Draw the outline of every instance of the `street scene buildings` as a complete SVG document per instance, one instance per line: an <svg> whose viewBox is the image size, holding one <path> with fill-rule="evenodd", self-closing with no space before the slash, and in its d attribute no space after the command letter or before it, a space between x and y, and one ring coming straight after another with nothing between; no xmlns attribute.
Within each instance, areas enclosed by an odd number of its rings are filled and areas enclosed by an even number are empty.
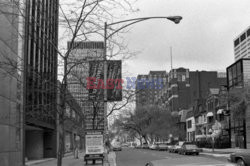
<svg viewBox="0 0 250 166"><path fill-rule="evenodd" d="M148 99L152 97L151 101L157 101L154 103L150 103L149 101L143 102L153 104L156 106L161 106L163 109L179 115L179 119L177 125L184 135L177 134L175 139L184 141L195 142L202 147L212 147L211 140L216 125L220 133L215 140L215 147L220 148L238 147L239 148L249 148L249 138L247 136L249 132L247 127L248 123L247 119L249 110L247 106L244 107L245 102L247 102L248 98L242 99L240 92L248 93L249 79L249 74L248 70L249 62L248 56L249 51L247 42L250 40L249 28L241 33L238 38L234 40L235 52L235 63L227 67L226 72L224 73L213 71L191 71L182 67L170 70L169 73L165 74L168 81L163 84L167 84L157 92L162 96L152 95L149 91L138 92L136 99L136 106L138 107L143 98ZM233 95L238 95L240 101L231 101ZM148 79L148 76L138 75L138 79L144 78ZM240 117L236 114L243 111L245 113ZM152 74L154 71L150 71Z"/></svg>
<svg viewBox="0 0 250 166"><path fill-rule="evenodd" d="M247 160L235 156L235 150L250 150L250 26L244 24L245 29L230 40L231 50L222 46L214 47L215 40L219 40L222 30L227 28L219 23L219 19L212 25L206 22L206 29L212 30L206 33L204 29L196 28L189 15L181 16L158 16L131 18L132 14L138 14L140 11L131 0L113 0L109 1L89 0L64 1L54 0L1 0L0 5L0 147L0 166L55 165L60 166L69 165L89 165L89 161L94 165L115 165L124 166L129 165L136 166L143 165L150 166L162 162L173 165L226 164L230 162L235 162L239 165L247 165ZM144 31L140 42L133 43L129 39L137 39L133 33L130 37L126 28L131 25L151 19L163 19L172 23L168 28L175 29L170 26L179 26L173 31L165 32L152 36L154 29L147 25L143 26ZM230 51L233 55L230 64L221 63L219 67L215 66L219 64L208 58L227 55ZM177 62L173 68L172 49L173 44L179 51L175 57L184 59L184 63ZM167 44L171 49L171 68L161 64L168 55ZM188 154L192 151L185 151L188 145L195 146L193 153L201 156L193 156L187 157L179 154ZM153 5L160 5L155 2L150 5L150 11L157 12L163 5L155 9ZM128 45L145 49L145 51L131 51ZM185 16L187 21L183 23L187 28L178 25ZM138 53L143 55L138 62L135 57ZM201 38L207 39L213 37L209 42L205 43ZM196 31L197 35L190 34L190 30ZM230 32L238 33L233 27ZM223 62L230 57L222 57ZM167 28L153 24L158 28ZM218 47L223 50L216 52ZM201 13L198 23L203 16ZM171 150L177 154L170 154ZM223 23L229 22L226 18ZM136 30L133 26L130 31ZM151 2L139 2L143 4ZM166 38L167 33L171 37ZM244 151L250 157L249 152ZM156 151L145 151L151 149ZM160 42L155 40L159 38Z"/></svg>

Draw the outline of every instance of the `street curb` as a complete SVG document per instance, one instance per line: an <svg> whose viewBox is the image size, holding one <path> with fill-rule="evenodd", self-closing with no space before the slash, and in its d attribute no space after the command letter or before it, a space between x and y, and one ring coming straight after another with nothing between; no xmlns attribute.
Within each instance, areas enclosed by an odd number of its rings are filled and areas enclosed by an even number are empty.
<svg viewBox="0 0 250 166"><path fill-rule="evenodd" d="M24 166L31 166L39 164L48 162L54 160L56 160L56 158L48 158L50 159L46 159L35 161L32 162L31 160L29 164L29 162L24 164L26 165Z"/></svg>
<svg viewBox="0 0 250 166"><path fill-rule="evenodd" d="M48 158L46 159L47 158L39 160L33 161L29 161L25 163L25 166L31 166L39 164L48 162L53 160L57 160L57 158ZM71 157L75 157L73 156L73 152L71 152L64 154L64 155L62 159ZM79 153L79 157L80 155L82 153Z"/></svg>
<svg viewBox="0 0 250 166"><path fill-rule="evenodd" d="M225 154L227 153L225 153L221 154L223 153L218 154L220 153L211 153L201 152L200 154L208 156L219 157L224 157L228 158L230 155L230 153Z"/></svg>

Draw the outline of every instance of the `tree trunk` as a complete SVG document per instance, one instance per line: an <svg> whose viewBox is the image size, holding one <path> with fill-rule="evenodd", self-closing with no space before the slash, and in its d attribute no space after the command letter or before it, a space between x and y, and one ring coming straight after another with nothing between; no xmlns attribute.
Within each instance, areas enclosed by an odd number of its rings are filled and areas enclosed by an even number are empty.
<svg viewBox="0 0 250 166"><path fill-rule="evenodd" d="M62 160L64 152L64 137L63 122L62 117L60 117L59 122L59 132L58 130L59 134L59 142L58 147L59 145L58 149L57 158L57 166L62 166Z"/></svg>
<svg viewBox="0 0 250 166"><path fill-rule="evenodd" d="M148 142L146 136L144 136L146 135L142 136L146 144L148 144Z"/></svg>

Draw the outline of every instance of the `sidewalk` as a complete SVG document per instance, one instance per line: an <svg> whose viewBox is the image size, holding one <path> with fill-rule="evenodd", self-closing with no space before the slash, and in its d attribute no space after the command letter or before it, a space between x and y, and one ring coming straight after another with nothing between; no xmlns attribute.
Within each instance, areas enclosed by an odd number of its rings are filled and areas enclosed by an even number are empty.
<svg viewBox="0 0 250 166"><path fill-rule="evenodd" d="M202 148L203 152L201 152L201 154L208 155L216 157L229 157L231 153L237 152L248 151L246 150L250 151L247 149L232 148L222 149L214 149L214 151L213 153L213 149L207 148Z"/></svg>
<svg viewBox="0 0 250 166"><path fill-rule="evenodd" d="M73 155L73 153L69 154L62 159L62 166L84 166L84 152L80 152L79 155L79 159L75 159ZM26 162L26 166L56 166L57 164L57 159L55 158L48 158L50 159L45 159L30 161ZM110 152L110 153L106 155L103 166L116 166L116 156L114 152ZM98 165L100 166L100 164Z"/></svg>
<svg viewBox="0 0 250 166"><path fill-rule="evenodd" d="M116 156L115 152L111 151L112 152L109 152L108 156L108 160L109 166L116 166Z"/></svg>
<svg viewBox="0 0 250 166"><path fill-rule="evenodd" d="M214 149L214 153L212 149L208 148L202 148L203 150L203 152L211 153L224 154L229 154L235 152L249 151L249 149L243 149L237 148L233 148L219 149Z"/></svg>

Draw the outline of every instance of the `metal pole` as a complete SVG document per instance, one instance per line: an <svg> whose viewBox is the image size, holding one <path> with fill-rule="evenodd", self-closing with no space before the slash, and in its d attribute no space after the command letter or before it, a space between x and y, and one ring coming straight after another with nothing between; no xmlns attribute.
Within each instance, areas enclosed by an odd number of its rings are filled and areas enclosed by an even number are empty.
<svg viewBox="0 0 250 166"><path fill-rule="evenodd" d="M214 149L215 139L216 138L212 137L212 152L214 152Z"/></svg>
<svg viewBox="0 0 250 166"><path fill-rule="evenodd" d="M106 54L107 50L107 24L105 21L104 26L104 87L106 87L107 75L107 52ZM107 90L108 89L104 88L104 101L106 104L107 100Z"/></svg>
<svg viewBox="0 0 250 166"><path fill-rule="evenodd" d="M107 125L107 116L106 118L107 112L107 91L106 87L107 81L107 24L105 21L104 26L104 58L103 56L104 60L104 88L105 86L104 91L104 119L105 117L104 122L104 129L103 138L106 143L106 139L107 139L106 137L107 127L106 123Z"/></svg>

